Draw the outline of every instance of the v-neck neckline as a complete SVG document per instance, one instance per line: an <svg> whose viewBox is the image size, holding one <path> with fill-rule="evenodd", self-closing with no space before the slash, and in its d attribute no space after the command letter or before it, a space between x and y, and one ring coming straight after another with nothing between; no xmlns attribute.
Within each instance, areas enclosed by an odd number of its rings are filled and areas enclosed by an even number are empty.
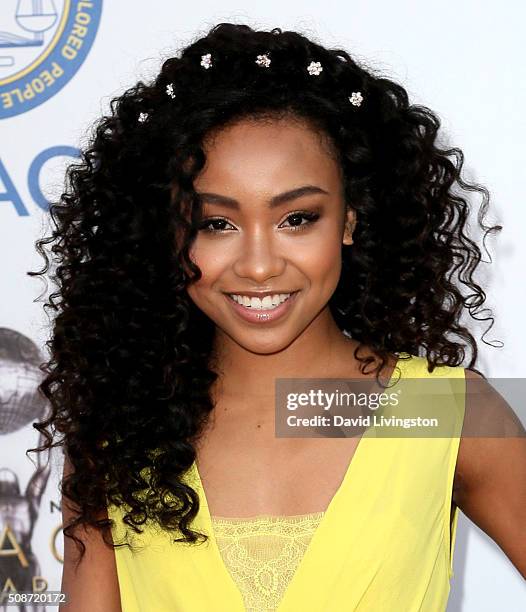
<svg viewBox="0 0 526 612"><path fill-rule="evenodd" d="M365 452L364 448L371 437L367 434L375 429L375 425L370 425L361 436L349 462L341 482L331 499L318 524L308 544L306 549L285 589L275 612L291 612L296 609L289 602L294 603L295 594L299 587L302 577L305 573L308 560L314 555L325 540L324 533L328 528L333 516L338 509L338 501L349 488L352 475L357 469L356 465L360 460L360 456ZM225 577L225 582L236 596L240 603L239 612L245 612L244 599L240 590L225 563L218 545L206 494L196 461L194 461L191 467L194 471L196 481L199 488L199 496L202 506L199 510L211 544L218 566ZM390 377L388 384L392 382L397 368L402 374L402 367L403 359L398 358Z"/></svg>

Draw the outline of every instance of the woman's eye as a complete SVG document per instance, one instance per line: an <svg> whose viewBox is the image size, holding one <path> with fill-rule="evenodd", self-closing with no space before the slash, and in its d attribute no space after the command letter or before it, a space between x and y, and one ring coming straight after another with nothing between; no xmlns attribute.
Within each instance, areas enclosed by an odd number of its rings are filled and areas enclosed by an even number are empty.
<svg viewBox="0 0 526 612"><path fill-rule="evenodd" d="M225 219L217 218L211 218L203 221L199 227L199 229L210 233L226 231L228 229L224 226L230 225Z"/></svg>
<svg viewBox="0 0 526 612"><path fill-rule="evenodd" d="M291 213L286 219L290 224L288 227L296 231L301 230L317 221L320 215L317 213L304 211L300 212ZM301 222L306 219L306 223Z"/></svg>

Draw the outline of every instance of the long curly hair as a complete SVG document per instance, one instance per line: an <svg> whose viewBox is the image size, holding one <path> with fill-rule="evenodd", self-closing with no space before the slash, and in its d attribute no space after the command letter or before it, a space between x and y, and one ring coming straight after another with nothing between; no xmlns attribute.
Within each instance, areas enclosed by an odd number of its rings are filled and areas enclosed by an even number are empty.
<svg viewBox="0 0 526 612"><path fill-rule="evenodd" d="M328 49L295 31L258 31L246 25L222 23L166 61L152 82L141 81L110 101L111 112L97 121L79 161L68 166L65 193L48 209L54 228L35 244L46 265L33 276L47 274L51 264L43 246L53 243L52 277L58 288L44 305L55 315L51 339L46 342L52 357L40 367L46 374L39 387L52 408L47 419L33 425L47 436L45 444L31 452L62 446L74 471L61 481L61 491L78 506L79 514L62 532L86 550L73 531L83 523L102 531L106 543L112 520L100 516L109 503L126 507L125 522L138 533L148 518L180 536L175 541L197 542L208 537L189 527L199 508L199 496L182 478L196 457L196 442L214 406L209 389L218 376L210 358L215 325L190 301L186 288L201 276L188 251L198 231L201 205L192 183L206 163L202 140L208 134L242 118L299 118L326 134L334 145L342 171L346 201L357 211L353 248L342 246L342 274L329 306L339 328L361 344L354 353L364 368L373 358L358 356L362 344L373 348L382 369L390 352L427 356L429 372L439 365L460 366L471 348L470 369L477 360L477 342L460 320L466 309L473 319L494 322L492 316L481 316L485 293L472 277L481 260L481 249L465 233L469 210L467 191L483 196L478 221L486 234L502 228L483 224L490 197L487 188L466 182L461 176L464 156L459 148L441 149L437 144L441 120L427 107L410 103L404 87L358 63L343 49ZM254 60L263 53L272 59L269 67L258 65ZM322 71L315 76L306 69L312 61L321 63ZM200 62L210 52L212 64L208 69ZM364 100L357 104L357 91Z"/></svg>

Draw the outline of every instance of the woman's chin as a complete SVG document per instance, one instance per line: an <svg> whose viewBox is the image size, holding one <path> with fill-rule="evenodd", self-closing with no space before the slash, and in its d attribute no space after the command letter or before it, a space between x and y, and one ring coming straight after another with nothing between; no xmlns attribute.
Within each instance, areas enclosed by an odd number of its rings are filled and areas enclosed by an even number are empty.
<svg viewBox="0 0 526 612"><path fill-rule="evenodd" d="M277 353L286 349L297 338L298 334L286 333L285 330L269 330L264 330L250 331L241 333L227 334L242 348L251 353L259 355L269 355Z"/></svg>

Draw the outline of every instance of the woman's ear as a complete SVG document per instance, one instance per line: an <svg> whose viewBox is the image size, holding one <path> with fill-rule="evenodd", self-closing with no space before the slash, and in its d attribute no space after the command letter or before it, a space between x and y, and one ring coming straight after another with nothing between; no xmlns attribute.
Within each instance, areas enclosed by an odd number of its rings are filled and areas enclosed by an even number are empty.
<svg viewBox="0 0 526 612"><path fill-rule="evenodd" d="M345 219L345 223L343 239L343 244L347 245L351 245L353 242L352 234L353 234L356 224L356 213L352 208L348 208Z"/></svg>

